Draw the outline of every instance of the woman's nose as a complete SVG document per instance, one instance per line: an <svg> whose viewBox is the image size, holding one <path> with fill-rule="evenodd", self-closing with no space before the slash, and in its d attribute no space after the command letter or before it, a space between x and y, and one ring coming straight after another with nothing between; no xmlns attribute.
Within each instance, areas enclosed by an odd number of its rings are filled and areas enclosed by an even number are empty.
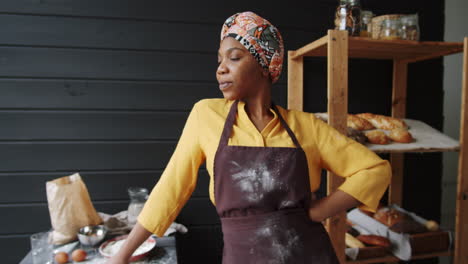
<svg viewBox="0 0 468 264"><path fill-rule="evenodd" d="M223 61L221 61L218 66L217 71L216 73L219 74L223 74L227 72L227 69Z"/></svg>

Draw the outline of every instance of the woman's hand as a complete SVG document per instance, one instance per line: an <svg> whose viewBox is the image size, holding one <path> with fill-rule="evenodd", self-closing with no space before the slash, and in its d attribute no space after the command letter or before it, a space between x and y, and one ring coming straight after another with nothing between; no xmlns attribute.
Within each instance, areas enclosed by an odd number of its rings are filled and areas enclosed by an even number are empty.
<svg viewBox="0 0 468 264"><path fill-rule="evenodd" d="M105 264L128 264L133 252L152 234L137 222L135 226L130 233L122 246L115 256L109 259L109 261Z"/></svg>
<svg viewBox="0 0 468 264"><path fill-rule="evenodd" d="M309 216L311 220L317 222L321 222L330 217L354 207L356 207L362 203L356 199L352 196L340 190L338 190L333 193L319 200L312 199L311 204L309 210Z"/></svg>
<svg viewBox="0 0 468 264"><path fill-rule="evenodd" d="M109 259L106 263L107 264L128 264L129 262L129 261L124 259L121 257L117 255L115 255Z"/></svg>

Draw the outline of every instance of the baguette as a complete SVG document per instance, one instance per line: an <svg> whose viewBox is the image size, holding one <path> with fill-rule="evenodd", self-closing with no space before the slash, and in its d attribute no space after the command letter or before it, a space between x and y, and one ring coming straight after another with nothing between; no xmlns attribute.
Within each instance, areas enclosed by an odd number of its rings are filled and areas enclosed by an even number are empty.
<svg viewBox="0 0 468 264"><path fill-rule="evenodd" d="M376 128L370 123L370 122L365 119L359 117L355 115L349 114L348 113L347 120L347 126L360 131L364 130L368 130Z"/></svg>
<svg viewBox="0 0 468 264"><path fill-rule="evenodd" d="M383 131L377 130L373 130L365 132L365 135L370 143L375 144L385 145L390 143L390 139L389 138Z"/></svg>
<svg viewBox="0 0 468 264"><path fill-rule="evenodd" d="M365 119L370 122L373 126L379 129L388 130L390 130L398 128L403 128L407 129L408 127L406 123L403 120L396 118L380 115L369 113L363 113L355 115L361 118Z"/></svg>
<svg viewBox="0 0 468 264"><path fill-rule="evenodd" d="M388 136L390 138L394 141L396 142L403 143L411 143L413 140L413 138L409 131L403 128L398 128L391 130Z"/></svg>

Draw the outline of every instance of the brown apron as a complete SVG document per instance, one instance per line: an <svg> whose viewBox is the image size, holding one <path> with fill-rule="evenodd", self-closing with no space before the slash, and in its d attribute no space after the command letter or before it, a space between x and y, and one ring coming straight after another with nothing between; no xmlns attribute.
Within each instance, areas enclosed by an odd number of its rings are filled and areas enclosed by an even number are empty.
<svg viewBox="0 0 468 264"><path fill-rule="evenodd" d="M282 126L286 129L296 147L262 147L228 146L228 142L237 113L238 101L234 101L226 120L214 161L214 176L216 209L221 219L224 243L223 256L223 264L267 264L298 264L303 263L332 264L339 263L329 238L328 234L321 223L310 220L308 213L311 197L308 166L306 156L294 134L282 117L274 104L273 109L278 116Z"/></svg>

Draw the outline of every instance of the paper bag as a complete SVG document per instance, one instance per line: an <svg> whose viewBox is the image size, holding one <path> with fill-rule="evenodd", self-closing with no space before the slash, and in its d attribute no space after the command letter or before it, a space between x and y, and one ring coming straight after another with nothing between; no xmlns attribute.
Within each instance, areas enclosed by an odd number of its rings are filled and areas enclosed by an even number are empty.
<svg viewBox="0 0 468 264"><path fill-rule="evenodd" d="M50 235L49 242L56 245L67 243L76 239L78 230L82 227L88 225L98 225L103 221L96 211L90 199L88 191L79 174L75 173L74 175L62 177L46 183L46 188L49 211L53 230Z"/></svg>

